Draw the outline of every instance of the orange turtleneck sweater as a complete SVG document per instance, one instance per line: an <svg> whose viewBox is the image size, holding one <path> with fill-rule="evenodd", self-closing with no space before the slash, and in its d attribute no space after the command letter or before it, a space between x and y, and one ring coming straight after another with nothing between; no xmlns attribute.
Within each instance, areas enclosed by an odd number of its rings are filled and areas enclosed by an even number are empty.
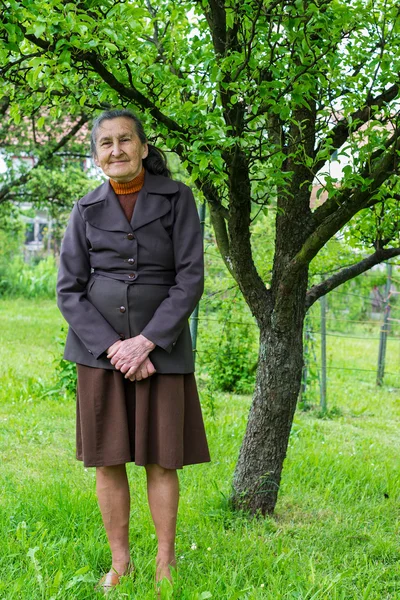
<svg viewBox="0 0 400 600"><path fill-rule="evenodd" d="M139 192L143 186L144 182L145 171L143 167L141 173L129 182L123 183L119 183L111 179L109 181L119 201L128 221L131 222L134 209Z"/></svg>

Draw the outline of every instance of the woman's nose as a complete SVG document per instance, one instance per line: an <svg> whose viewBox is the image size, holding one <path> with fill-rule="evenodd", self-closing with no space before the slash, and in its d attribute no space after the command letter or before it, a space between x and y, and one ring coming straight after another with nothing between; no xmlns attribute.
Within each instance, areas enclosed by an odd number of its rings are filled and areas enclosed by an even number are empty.
<svg viewBox="0 0 400 600"><path fill-rule="evenodd" d="M122 150L118 141L117 141L113 143L112 154L115 156L119 156L122 152Z"/></svg>

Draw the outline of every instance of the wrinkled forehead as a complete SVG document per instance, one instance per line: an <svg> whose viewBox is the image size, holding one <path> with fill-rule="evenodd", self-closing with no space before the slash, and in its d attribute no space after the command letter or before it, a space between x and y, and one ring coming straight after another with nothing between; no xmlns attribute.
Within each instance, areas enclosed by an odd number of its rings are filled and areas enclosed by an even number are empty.
<svg viewBox="0 0 400 600"><path fill-rule="evenodd" d="M96 137L96 143L100 142L103 138L118 138L128 134L131 135L135 135L136 133L135 124L133 120L128 118L122 117L117 118L104 120L99 126Z"/></svg>

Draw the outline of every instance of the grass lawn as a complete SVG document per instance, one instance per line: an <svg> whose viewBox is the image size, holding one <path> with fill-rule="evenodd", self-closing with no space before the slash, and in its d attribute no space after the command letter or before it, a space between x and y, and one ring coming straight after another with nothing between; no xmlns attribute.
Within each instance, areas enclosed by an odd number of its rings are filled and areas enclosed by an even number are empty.
<svg viewBox="0 0 400 600"><path fill-rule="evenodd" d="M226 599L371 600L400 599L400 471L399 467L400 393L394 375L382 389L376 389L373 375L361 372L354 374L338 369L329 371L328 403L336 409L332 418L319 419L317 411L297 412L275 517L255 520L231 512L227 505L231 480L245 425L251 397L222 394L216 396L214 417L206 400L203 406L213 463L186 467L180 472L181 492L177 541L179 576L174 597L180 600ZM94 468L85 470L74 458L75 400L45 393L54 381L53 357L58 351L56 340L63 322L52 301L1 300L0 305L0 486L0 600L28 600L45 599L80 600L100 597L92 588L109 565L110 557L96 500ZM133 556L138 569L135 581L128 579L109 597L143 600L152 598L156 539L146 499L144 468L129 465L132 496L131 537ZM343 340L331 340L329 352L335 365L376 364L375 354L362 341L343 344ZM399 371L399 343L391 354L390 372Z"/></svg>

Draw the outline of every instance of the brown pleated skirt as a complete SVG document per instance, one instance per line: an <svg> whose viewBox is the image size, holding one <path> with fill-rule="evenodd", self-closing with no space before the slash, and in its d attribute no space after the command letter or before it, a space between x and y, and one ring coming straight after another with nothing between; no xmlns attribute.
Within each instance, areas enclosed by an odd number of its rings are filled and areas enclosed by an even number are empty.
<svg viewBox="0 0 400 600"><path fill-rule="evenodd" d="M76 459L83 461L85 467L100 466L108 466L133 462L138 465L155 464L171 469L180 469L185 465L209 462L210 457L194 372L187 374L163 374L157 373L143 380L131 382L118 371L95 368L77 364L78 383L77 389L76 436Z"/></svg>

